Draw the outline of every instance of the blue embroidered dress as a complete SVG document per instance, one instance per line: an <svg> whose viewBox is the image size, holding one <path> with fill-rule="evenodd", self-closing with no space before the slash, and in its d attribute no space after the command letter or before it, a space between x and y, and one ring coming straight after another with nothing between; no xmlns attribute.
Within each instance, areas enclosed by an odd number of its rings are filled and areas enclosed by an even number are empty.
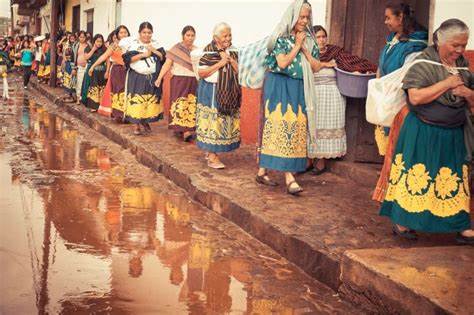
<svg viewBox="0 0 474 315"><path fill-rule="evenodd" d="M298 172L306 170L307 156L307 119L303 79L303 72L301 61L304 56L300 51L290 65L284 69L278 67L276 57L281 54L288 54L295 45L295 36L278 38L273 51L267 57L265 61L269 71L266 76L264 84L264 119L259 162L260 167L288 172ZM318 51L316 47L312 52L313 57L318 58Z"/></svg>

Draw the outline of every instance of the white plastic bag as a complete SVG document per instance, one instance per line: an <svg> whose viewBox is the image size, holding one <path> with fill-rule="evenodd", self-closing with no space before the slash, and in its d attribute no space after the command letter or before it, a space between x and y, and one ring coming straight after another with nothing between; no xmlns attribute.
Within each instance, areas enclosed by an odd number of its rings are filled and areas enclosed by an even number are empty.
<svg viewBox="0 0 474 315"><path fill-rule="evenodd" d="M407 102L405 92L402 88L403 83L402 82L409 69L414 65L421 62L424 62L436 65L445 66L440 63L423 59L418 59L404 65L404 66L399 69L381 78L369 80L368 85L368 93L366 101L366 120L370 123L387 127L391 127L394 118L397 114ZM467 68L455 68L453 69L467 70Z"/></svg>

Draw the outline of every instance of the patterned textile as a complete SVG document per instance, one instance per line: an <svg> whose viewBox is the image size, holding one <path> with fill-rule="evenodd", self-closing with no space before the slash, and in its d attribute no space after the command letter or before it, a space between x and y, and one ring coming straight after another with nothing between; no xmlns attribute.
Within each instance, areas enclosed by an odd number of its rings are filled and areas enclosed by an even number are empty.
<svg viewBox="0 0 474 315"><path fill-rule="evenodd" d="M296 55L291 64L284 69L282 69L278 66L276 57L281 54L285 55L290 53L293 48L295 44L295 38L292 34L288 37L284 37L278 38L273 51L266 57L265 62L269 70L275 73L279 73L284 74L292 78L297 79L303 79L303 74L302 59L304 57L301 51ZM317 59L319 52L317 46L314 46L312 52L312 56Z"/></svg>
<svg viewBox="0 0 474 315"><path fill-rule="evenodd" d="M264 87L264 96L265 107L264 120L259 161L260 167L289 172L298 172L306 170L307 154L307 118L304 94L303 80L295 79L283 74L269 72L265 80Z"/></svg>
<svg viewBox="0 0 474 315"><path fill-rule="evenodd" d="M239 113L232 115L227 115L221 114L218 110L219 104L215 96L216 92L217 84L210 83L202 79L198 83L198 101L196 113L196 122L197 146L201 149L210 152L228 152L237 149L240 145L240 118Z"/></svg>
<svg viewBox="0 0 474 315"><path fill-rule="evenodd" d="M124 65L114 64L111 69L109 78L111 86L111 105L112 109L111 116L116 122L122 122L124 118L125 104L125 90L126 70Z"/></svg>
<svg viewBox="0 0 474 315"><path fill-rule="evenodd" d="M93 74L94 80L94 84L97 88L92 89L92 95L94 99L92 103L88 104L88 100L89 88L92 83L92 79L89 75L89 71L90 67L94 64L105 51L105 47L102 47L94 52L93 54L87 62L87 67L86 67L82 83L81 92L81 102L89 108L98 109L102 95L104 89L106 84L104 77L106 66L105 62L102 63L94 68L94 72ZM90 46L85 48L85 53L89 53L91 50ZM100 96L97 102L95 98ZM93 104L97 103L97 105Z"/></svg>
<svg viewBox="0 0 474 315"><path fill-rule="evenodd" d="M414 113L408 113L400 133L390 172L388 189L380 211L381 215L390 217L394 223L419 231L428 232L459 232L470 228L470 203L469 176L468 166L465 160L466 150L464 143L464 136L462 127L452 128L442 128L422 122Z"/></svg>
<svg viewBox="0 0 474 315"><path fill-rule="evenodd" d="M229 62L228 64L218 70L218 78L216 94L217 101L219 105L217 109L221 114L228 115L233 115L239 112L241 103L241 88L238 79L238 74ZM210 53L204 54L199 62L199 66L213 66L221 60L219 53L223 51L217 48L216 42L214 40L204 48L204 52L215 52L211 54ZM230 56L237 61L238 59L238 53L231 51Z"/></svg>
<svg viewBox="0 0 474 315"><path fill-rule="evenodd" d="M334 69L322 69L319 73L315 74L316 92L316 132L315 136L316 142L308 147L308 158L322 158L327 159L340 157L346 154L347 147L346 143L345 120L346 100L340 93L335 83L331 84L319 84L319 77L327 76L335 79L336 74Z"/></svg>
<svg viewBox="0 0 474 315"><path fill-rule="evenodd" d="M155 93L154 83L158 74L150 75L144 75L138 73L132 69L129 69L127 79L127 87L125 103L125 120L132 123L148 123L160 120L163 118L163 105Z"/></svg>
<svg viewBox="0 0 474 315"><path fill-rule="evenodd" d="M263 39L239 48L239 84L243 87L254 89L260 89L263 85L266 69L265 61L267 54L267 46L269 38L268 36Z"/></svg>
<svg viewBox="0 0 474 315"><path fill-rule="evenodd" d="M195 77L179 76L173 76L171 80L171 102L170 115L169 128L178 131L191 131L195 129L196 121L196 97L197 81Z"/></svg>
<svg viewBox="0 0 474 315"><path fill-rule="evenodd" d="M181 43L179 43L175 45L168 51L167 52L167 58L171 59L174 63L176 63L185 68L191 71L193 71L191 60L191 54L190 56L191 51Z"/></svg>
<svg viewBox="0 0 474 315"><path fill-rule="evenodd" d="M63 83L62 84L65 89L69 94L73 94L75 91L76 81L76 77L72 75L73 68L74 64L70 61L66 61L64 65L63 79Z"/></svg>
<svg viewBox="0 0 474 315"><path fill-rule="evenodd" d="M349 72L358 72L362 73L371 72L376 72L377 66L366 59L350 54L346 52L342 48L335 45L326 45L326 51L323 53L320 52L320 62L328 62L334 59L336 62L339 69Z"/></svg>

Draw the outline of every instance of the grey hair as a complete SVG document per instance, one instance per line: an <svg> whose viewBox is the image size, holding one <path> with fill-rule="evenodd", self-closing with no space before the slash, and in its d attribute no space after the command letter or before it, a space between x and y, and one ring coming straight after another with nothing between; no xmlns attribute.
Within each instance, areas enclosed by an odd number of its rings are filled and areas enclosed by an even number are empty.
<svg viewBox="0 0 474 315"><path fill-rule="evenodd" d="M454 19L449 19L443 22L439 27L434 33L433 38L434 43L438 46L438 45L443 44L454 36L462 34L467 34L469 37L469 27L462 21L458 19L452 18Z"/></svg>
<svg viewBox="0 0 474 315"><path fill-rule="evenodd" d="M301 9L306 8L310 10L312 10L311 4L307 2L304 2L302 5Z"/></svg>
<svg viewBox="0 0 474 315"><path fill-rule="evenodd" d="M220 22L214 27L213 31L213 35L215 36L219 36L222 32L223 31L229 29L227 30L231 30L231 29L230 25L224 22Z"/></svg>

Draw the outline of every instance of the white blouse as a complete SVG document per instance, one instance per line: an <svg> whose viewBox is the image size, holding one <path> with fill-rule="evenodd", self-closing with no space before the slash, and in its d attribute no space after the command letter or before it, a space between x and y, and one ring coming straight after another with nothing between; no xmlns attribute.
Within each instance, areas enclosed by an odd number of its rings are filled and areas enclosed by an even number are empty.
<svg viewBox="0 0 474 315"><path fill-rule="evenodd" d="M131 69L141 74L147 75L152 74L156 72L156 65L151 55L150 57L136 61L130 64ZM146 48L148 44L142 43L139 39L135 38L128 37L123 39L119 41L119 46L124 53L130 51L137 51L141 53L146 52L147 48ZM155 49L160 48L158 42L152 39L151 44Z"/></svg>

